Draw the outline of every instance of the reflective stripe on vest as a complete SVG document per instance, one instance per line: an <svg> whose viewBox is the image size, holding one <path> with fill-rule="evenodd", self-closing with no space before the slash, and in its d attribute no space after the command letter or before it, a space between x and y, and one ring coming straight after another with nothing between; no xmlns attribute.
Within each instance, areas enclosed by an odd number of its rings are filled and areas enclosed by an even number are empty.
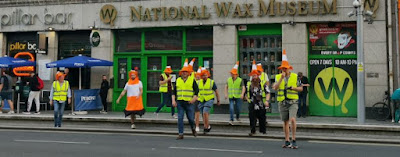
<svg viewBox="0 0 400 157"><path fill-rule="evenodd" d="M250 94L250 88L251 82L249 81L248 80L246 88L247 92L247 100L250 104L251 101ZM261 84L262 94L263 92L263 97L262 101L266 101L265 100L264 94L265 95L264 87L266 83L267 82L262 82Z"/></svg>
<svg viewBox="0 0 400 157"><path fill-rule="evenodd" d="M208 78L206 81L205 85L203 80L200 80L199 83L199 101L201 102L208 101L212 99L214 99L214 94L212 88L214 84L214 81Z"/></svg>
<svg viewBox="0 0 400 157"><path fill-rule="evenodd" d="M193 86L194 79L192 77L188 77L185 83L181 77L180 76L177 80L176 84L177 96L177 100L190 101L193 97L194 93Z"/></svg>
<svg viewBox="0 0 400 157"><path fill-rule="evenodd" d="M167 93L168 91L168 82L164 84L161 84L159 88L159 92ZM160 75L162 76L164 81L168 79L167 75L164 73ZM172 85L172 89L173 91L173 87Z"/></svg>
<svg viewBox="0 0 400 157"><path fill-rule="evenodd" d="M53 84L54 93L53 94L53 100L60 101L66 101L67 99L68 91L69 87L69 83L68 81L64 81L63 85L61 87L59 81L54 81Z"/></svg>
<svg viewBox="0 0 400 157"><path fill-rule="evenodd" d="M240 98L242 91L241 82L242 84L242 80L239 76L234 82L231 76L227 81L228 85L228 92L229 98Z"/></svg>
<svg viewBox="0 0 400 157"><path fill-rule="evenodd" d="M286 97L287 96L288 99L298 100L298 92L293 90L287 90L287 95L285 97L284 93L285 87L285 80L284 78L279 86L277 97L277 101L280 101L278 102L285 100ZM290 73L290 76L287 84L286 87L292 87L296 88L297 86L297 74L293 73ZM281 76L281 74L279 74L275 76L275 80L278 81L280 80Z"/></svg>

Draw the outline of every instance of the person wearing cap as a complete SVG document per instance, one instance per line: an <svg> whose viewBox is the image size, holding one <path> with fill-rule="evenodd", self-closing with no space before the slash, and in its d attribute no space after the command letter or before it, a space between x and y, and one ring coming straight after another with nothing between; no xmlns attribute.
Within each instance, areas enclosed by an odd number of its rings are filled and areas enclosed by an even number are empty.
<svg viewBox="0 0 400 157"><path fill-rule="evenodd" d="M136 127L134 123L137 115L141 116L145 114L145 110L143 106L142 96L143 92L143 87L142 83L139 79L137 70L131 70L129 73L129 79L125 86L123 91L121 93L116 102L118 104L120 103L120 99L126 94L127 94L127 103L126 107L124 111L125 117L129 116L130 114L131 122L131 129L135 129Z"/></svg>
<svg viewBox="0 0 400 157"><path fill-rule="evenodd" d="M200 130L199 126L200 122L200 110L199 103L198 99L195 103L195 126L196 126L195 128L196 132L199 132ZM198 86L199 84L200 79L201 81L201 71L202 67L200 65L196 73L195 74L195 80L197 84Z"/></svg>
<svg viewBox="0 0 400 157"><path fill-rule="evenodd" d="M161 74L159 84L159 92L161 92L162 93L163 103L160 104L157 109L155 113L157 116L158 118L158 114L162 107L166 105L170 105L171 109L171 115L173 118L177 118L177 116L175 114L175 107L172 106L172 99L171 101L172 92L173 88L171 79L172 79L171 73L174 72L171 70L171 66L166 66L164 73Z"/></svg>
<svg viewBox="0 0 400 157"><path fill-rule="evenodd" d="M52 107L54 103L54 117L55 127L61 127L63 114L64 112L66 102L68 101L68 104L71 104L71 94L70 85L68 81L64 80L65 74L61 72L57 72L55 78L56 76L56 81L53 82L52 87L50 93L50 102L49 102Z"/></svg>
<svg viewBox="0 0 400 157"><path fill-rule="evenodd" d="M200 111L203 117L204 129L204 133L208 133L211 129L211 125L209 123L209 117L210 111L213 106L214 100L214 99L216 95L217 100L217 104L219 107L220 103L220 99L216 84L215 85L214 80L210 79L210 73L206 68L202 68L201 75L201 79L198 84L199 89L199 93ZM214 92L215 94L215 96L214 97Z"/></svg>
<svg viewBox="0 0 400 157"><path fill-rule="evenodd" d="M196 82L195 81L194 77L189 77L191 71L186 60L184 65L183 67L179 72L180 77L177 79L173 94L172 95L172 103L174 107L178 107L178 128L179 134L176 140L180 140L184 138L183 134L184 132L184 124L183 120L185 111L189 122L189 124L191 128L193 136L197 137L197 133L194 127L194 104L196 101L198 97L199 90Z"/></svg>
<svg viewBox="0 0 400 157"><path fill-rule="evenodd" d="M246 89L244 85L243 81L239 76L238 78L238 73L239 61L237 61L235 65L231 70L230 72L231 76L227 79L227 83L225 87L225 99L229 98L229 102L230 120L228 124L233 125L234 118L234 114L236 114L236 120L240 122L240 114L242 102Z"/></svg>
<svg viewBox="0 0 400 157"><path fill-rule="evenodd" d="M248 136L252 136L256 133L256 129L257 119L259 123L259 132L263 134L266 134L266 109L269 108L270 92L267 84L264 80L264 83L260 78L261 73L258 71L256 66L255 61L253 61L252 70L249 76L251 76L251 80L248 82L247 89L247 93L246 97L249 102L249 116L251 131ZM263 99L264 92L266 96L266 98L265 102Z"/></svg>
<svg viewBox="0 0 400 157"><path fill-rule="evenodd" d="M278 91L277 96L281 120L283 121L283 128L285 136L285 142L282 148L290 148L297 149L298 147L296 141L296 127L297 129L296 120L296 116L298 109L298 92L302 92L303 88L298 78L297 74L290 72L294 68L288 62L286 54L286 50L283 50L282 59L282 65L277 68L283 72L275 76L275 83L273 86L274 90ZM292 142L289 141L289 121L292 126L290 127L292 132Z"/></svg>

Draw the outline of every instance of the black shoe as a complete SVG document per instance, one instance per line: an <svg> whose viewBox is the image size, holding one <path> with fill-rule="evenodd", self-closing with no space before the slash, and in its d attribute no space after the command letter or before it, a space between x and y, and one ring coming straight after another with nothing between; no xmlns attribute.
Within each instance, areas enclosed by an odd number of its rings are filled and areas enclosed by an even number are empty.
<svg viewBox="0 0 400 157"><path fill-rule="evenodd" d="M197 133L195 129L192 129L192 133L194 137L197 137Z"/></svg>
<svg viewBox="0 0 400 157"><path fill-rule="evenodd" d="M301 117L306 118L306 116L304 115Z"/></svg>
<svg viewBox="0 0 400 157"><path fill-rule="evenodd" d="M209 129L208 127L207 132L210 132L212 128L211 129L211 125L209 125Z"/></svg>
<svg viewBox="0 0 400 157"><path fill-rule="evenodd" d="M253 136L257 133L254 132L252 132L248 134L250 135L248 136Z"/></svg>
<svg viewBox="0 0 400 157"><path fill-rule="evenodd" d="M285 141L284 145L282 145L282 148L291 148L292 146L290 142L289 141Z"/></svg>
<svg viewBox="0 0 400 157"><path fill-rule="evenodd" d="M179 135L176 139L176 140L180 140L184 139L184 136L183 135Z"/></svg>

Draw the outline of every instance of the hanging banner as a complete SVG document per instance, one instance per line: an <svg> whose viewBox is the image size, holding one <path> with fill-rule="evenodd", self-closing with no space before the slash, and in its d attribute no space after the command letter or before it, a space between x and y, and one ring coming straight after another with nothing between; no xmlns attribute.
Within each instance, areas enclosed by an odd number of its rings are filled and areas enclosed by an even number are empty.
<svg viewBox="0 0 400 157"><path fill-rule="evenodd" d="M98 110L103 109L103 106L101 102L101 99L99 95L100 90L98 89L86 89L84 90L74 90L74 109L75 111L94 110Z"/></svg>
<svg viewBox="0 0 400 157"><path fill-rule="evenodd" d="M356 49L357 50L356 42L357 38L356 23L326 23L324 24L310 24L308 28L309 30L309 51L310 55L357 55Z"/></svg>

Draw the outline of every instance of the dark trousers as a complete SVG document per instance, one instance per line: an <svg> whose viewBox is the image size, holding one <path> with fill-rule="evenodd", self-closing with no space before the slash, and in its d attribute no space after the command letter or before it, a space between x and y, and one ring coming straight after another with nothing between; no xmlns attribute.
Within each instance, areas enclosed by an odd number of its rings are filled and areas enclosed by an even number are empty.
<svg viewBox="0 0 400 157"><path fill-rule="evenodd" d="M184 131L184 120L183 122L185 112L186 112L186 116L188 120L190 126L193 131L195 123L194 120L194 107L196 107L192 104L188 104L190 103L187 101L179 101L177 102L178 114L178 127L179 135L183 135Z"/></svg>
<svg viewBox="0 0 400 157"><path fill-rule="evenodd" d="M307 93L303 94L299 94L298 109L297 115L298 117L303 116L304 118L307 114L307 106L306 102L307 98Z"/></svg>
<svg viewBox="0 0 400 157"><path fill-rule="evenodd" d="M107 111L107 93L104 94L103 92L101 95L100 93L101 100L103 105L104 111L108 112Z"/></svg>
<svg viewBox="0 0 400 157"><path fill-rule="evenodd" d="M259 121L259 129L260 133L266 133L266 111L265 109L255 110L254 109L251 104L249 108L249 116L251 131L251 133L255 133L256 132L256 128L257 120Z"/></svg>
<svg viewBox="0 0 400 157"><path fill-rule="evenodd" d="M171 114L173 117L175 113L175 109L172 105L172 97L171 92L166 92L168 93L162 93L163 102L159 105L156 111L156 113L160 113L159 112L163 106L164 107L166 104L168 107L168 104L171 108Z"/></svg>

